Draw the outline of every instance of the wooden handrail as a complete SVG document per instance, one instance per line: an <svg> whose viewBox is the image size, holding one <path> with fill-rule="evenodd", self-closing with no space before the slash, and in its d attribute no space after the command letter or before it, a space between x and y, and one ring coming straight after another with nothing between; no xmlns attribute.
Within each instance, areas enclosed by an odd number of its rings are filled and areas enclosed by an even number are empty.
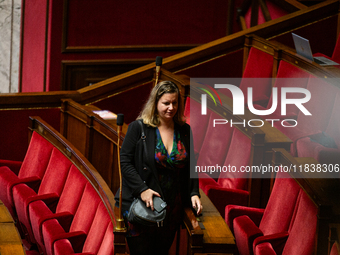
<svg viewBox="0 0 340 255"><path fill-rule="evenodd" d="M162 68L175 72L197 65L243 48L245 35L253 33L266 39L275 37L283 33L332 16L339 14L339 1L335 0L329 0L295 12L282 17L245 30L219 39L184 52L163 59L163 63ZM49 107L54 107L59 106L61 98L70 98L77 102L84 104L92 103L144 84L153 80L155 64L152 63L144 66L111 78L82 89L75 91L45 92L39 93L18 93L0 94L0 109L15 109Z"/></svg>
<svg viewBox="0 0 340 255"><path fill-rule="evenodd" d="M300 2L295 0L285 0L286 2L295 7L298 9L303 10L303 9L307 8L307 6Z"/></svg>

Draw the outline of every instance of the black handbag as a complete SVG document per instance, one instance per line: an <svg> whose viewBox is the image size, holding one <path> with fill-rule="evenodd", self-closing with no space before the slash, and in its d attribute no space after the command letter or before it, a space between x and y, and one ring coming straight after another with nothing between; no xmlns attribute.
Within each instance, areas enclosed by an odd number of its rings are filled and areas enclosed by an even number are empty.
<svg viewBox="0 0 340 255"><path fill-rule="evenodd" d="M134 224L138 224L146 226L159 226L157 227L163 226L163 222L166 216L166 209L165 211L167 205L165 201L163 201L160 197L155 196L153 197L154 211L152 211L151 208L146 206L145 202L138 198L134 199L129 209L128 215L127 217L128 221ZM144 153L143 155L147 155L146 138L144 131L143 125L141 120L137 120L140 124L141 128L141 137L143 145Z"/></svg>
<svg viewBox="0 0 340 255"><path fill-rule="evenodd" d="M129 222L146 226L159 226L157 227L163 226L163 222L166 216L166 211L165 209L167 205L160 197L154 196L153 200L154 206L154 211L151 210L151 208L147 207L144 202L140 198L136 198L132 203L129 210L127 218Z"/></svg>

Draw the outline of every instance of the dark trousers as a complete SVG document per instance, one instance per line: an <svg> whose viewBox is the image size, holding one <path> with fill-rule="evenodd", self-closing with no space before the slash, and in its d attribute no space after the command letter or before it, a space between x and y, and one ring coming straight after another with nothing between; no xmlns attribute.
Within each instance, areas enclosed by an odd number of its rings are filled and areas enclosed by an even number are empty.
<svg viewBox="0 0 340 255"><path fill-rule="evenodd" d="M173 242L176 233L176 229L174 230L169 230L169 228L161 227L149 232L142 233L138 236L131 237L127 237L127 240L130 252L131 255L142 255L146 254L151 255L168 255L169 250Z"/></svg>

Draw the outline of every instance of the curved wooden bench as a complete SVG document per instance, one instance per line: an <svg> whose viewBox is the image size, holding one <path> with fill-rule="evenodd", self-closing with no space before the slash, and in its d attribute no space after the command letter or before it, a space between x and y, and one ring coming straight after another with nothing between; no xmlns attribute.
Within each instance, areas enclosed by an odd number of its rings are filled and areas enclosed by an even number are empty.
<svg viewBox="0 0 340 255"><path fill-rule="evenodd" d="M40 251L46 254L72 254L76 252L91 252L97 254L112 254L125 251L125 244L121 237L125 238L125 229L117 230L114 209L114 195L101 176L88 160L68 141L39 117L30 117L30 128L31 148L37 140L32 138L37 137L52 148L47 159L46 169L38 186L35 190L28 186L24 179L13 186L14 208L18 216L18 220L29 237L30 241L37 244ZM45 156L32 150L32 156L38 162ZM118 244L114 247L114 239Z"/></svg>

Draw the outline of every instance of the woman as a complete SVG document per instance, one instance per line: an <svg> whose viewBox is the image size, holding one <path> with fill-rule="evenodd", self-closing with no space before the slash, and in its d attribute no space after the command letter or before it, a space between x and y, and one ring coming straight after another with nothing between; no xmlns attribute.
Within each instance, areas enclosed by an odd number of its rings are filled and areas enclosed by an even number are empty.
<svg viewBox="0 0 340 255"><path fill-rule="evenodd" d="M122 211L125 219L134 197L140 197L153 211L153 196L158 196L163 198L167 204L167 214L163 227L146 227L126 222L128 229L127 239L131 255L138 254L167 254L172 244L177 229L182 220L183 206L190 204L199 214L203 208L199 197L198 178L190 178L190 147L192 139L190 126L184 122L182 101L178 87L170 81L164 81L157 84L152 90L148 100L138 119L130 124L121 149L121 165L123 178L122 193ZM143 157L141 149L137 145L141 137L140 121L142 119L146 138L148 156ZM115 196L118 202L119 191ZM195 167L192 163L191 170Z"/></svg>

